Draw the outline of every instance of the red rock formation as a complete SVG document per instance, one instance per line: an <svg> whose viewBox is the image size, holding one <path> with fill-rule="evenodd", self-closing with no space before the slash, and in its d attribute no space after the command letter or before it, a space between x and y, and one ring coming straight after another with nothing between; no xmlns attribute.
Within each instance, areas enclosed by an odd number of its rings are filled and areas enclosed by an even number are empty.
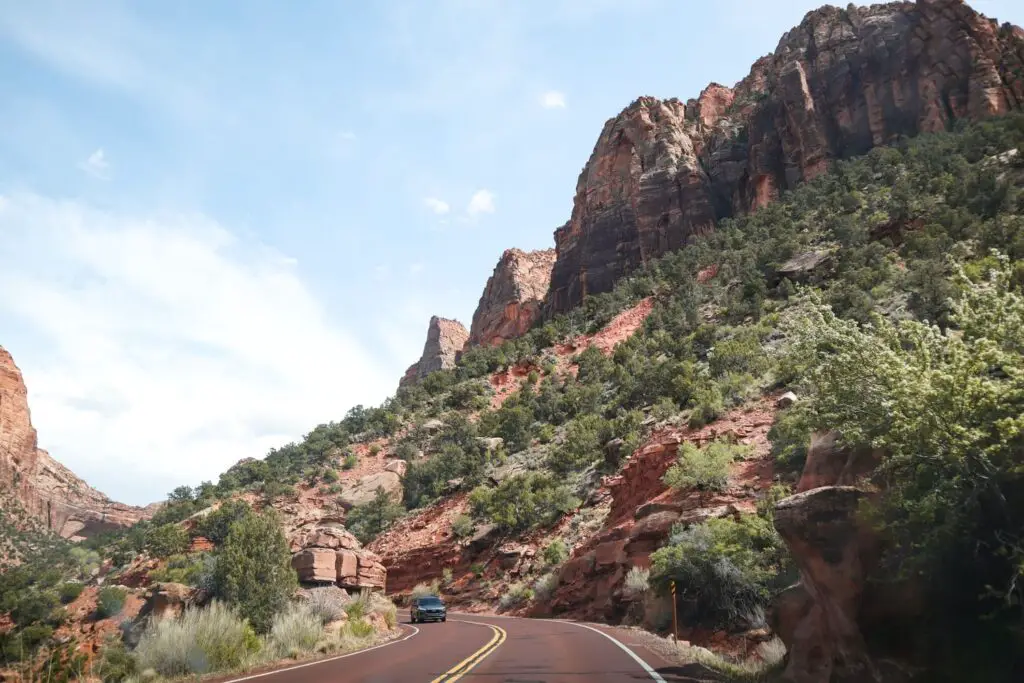
<svg viewBox="0 0 1024 683"><path fill-rule="evenodd" d="M151 517L157 506L139 508L118 503L92 488L44 451L37 447L37 434L31 423L26 387L20 371L9 353L0 346L0 496L6 494L29 513L65 538L79 539L106 530L130 526L139 520Z"/></svg>
<svg viewBox="0 0 1024 683"><path fill-rule="evenodd" d="M516 338L528 331L540 315L543 302L550 284L551 273L555 260L555 249L526 252L516 249L509 249L504 252L486 286L472 320L469 339L469 345L497 345L508 339Z"/></svg>
<svg viewBox="0 0 1024 683"><path fill-rule="evenodd" d="M292 564L301 582L310 584L323 583L332 583L344 588L359 589L384 589L388 572L376 554L362 548L357 539L345 530L332 526L319 526L302 532L301 537L292 537L292 545L301 544L301 549L293 553Z"/></svg>
<svg viewBox="0 0 1024 683"><path fill-rule="evenodd" d="M467 341L469 333L459 321L432 316L429 324L427 337L420 360L408 369L400 382L400 387L419 381L434 371L453 368Z"/></svg>
<svg viewBox="0 0 1024 683"><path fill-rule="evenodd" d="M903 136L945 129L958 119L981 119L1024 108L1024 31L1007 24L1000 26L958 0L922 0L865 7L825 7L808 13L800 25L784 35L774 53L755 62L749 75L732 89L714 83L689 103L641 97L606 124L579 179L571 219L555 232L557 255L547 304L555 313L575 306L586 295L610 290L616 281L645 262L684 245L690 237L713 228L720 218L755 209L775 199L781 191L824 172L830 160L859 154Z"/></svg>

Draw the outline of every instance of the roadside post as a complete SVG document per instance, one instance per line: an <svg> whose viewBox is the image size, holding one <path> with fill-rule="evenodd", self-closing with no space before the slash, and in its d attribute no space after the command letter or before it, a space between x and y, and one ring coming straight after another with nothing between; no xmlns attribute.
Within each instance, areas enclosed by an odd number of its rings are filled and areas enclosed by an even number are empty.
<svg viewBox="0 0 1024 683"><path fill-rule="evenodd" d="M676 587L676 580L671 580L670 585L671 585L672 607L673 635L673 643L678 644L677 632L678 634L677 620Z"/></svg>

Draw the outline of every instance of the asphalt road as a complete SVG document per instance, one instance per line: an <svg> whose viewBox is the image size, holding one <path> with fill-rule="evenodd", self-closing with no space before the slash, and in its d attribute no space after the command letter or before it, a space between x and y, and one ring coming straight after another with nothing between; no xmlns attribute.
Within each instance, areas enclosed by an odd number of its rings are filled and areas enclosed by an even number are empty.
<svg viewBox="0 0 1024 683"><path fill-rule="evenodd" d="M258 683L454 683L620 683L654 681L661 683L684 680L660 673L653 668L636 653L604 631L583 625L557 621L491 617L450 613L446 623L410 624L404 614L401 639L372 649L274 672L231 679L238 682L251 680Z"/></svg>

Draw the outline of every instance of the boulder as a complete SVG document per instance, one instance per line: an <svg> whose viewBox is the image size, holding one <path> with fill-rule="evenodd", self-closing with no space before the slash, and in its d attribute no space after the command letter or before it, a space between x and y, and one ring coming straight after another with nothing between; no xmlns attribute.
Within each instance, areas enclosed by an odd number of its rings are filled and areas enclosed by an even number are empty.
<svg viewBox="0 0 1024 683"><path fill-rule="evenodd" d="M339 550L336 556L336 579L339 585L346 586L354 586L358 584L358 556L356 552L352 550Z"/></svg>
<svg viewBox="0 0 1024 683"><path fill-rule="evenodd" d="M474 552L480 552L493 544L496 539L500 536L500 529L493 524L484 524L477 527L476 530L469 540L469 547Z"/></svg>
<svg viewBox="0 0 1024 683"><path fill-rule="evenodd" d="M352 483L343 485L342 491L339 497L340 504L347 509L367 504L375 498L378 488L382 488L394 499L400 499L402 492L401 476L395 472L387 470L365 476Z"/></svg>
<svg viewBox="0 0 1024 683"><path fill-rule="evenodd" d="M403 460L390 460L385 466L385 471L397 474L400 478L404 478L409 464Z"/></svg>
<svg viewBox="0 0 1024 683"><path fill-rule="evenodd" d="M776 401L776 407L780 409L785 409L791 407L798 399L797 395L792 391L788 391L781 395Z"/></svg>
<svg viewBox="0 0 1024 683"><path fill-rule="evenodd" d="M303 583L333 583L337 580L336 559L336 554L334 550L322 548L310 548L295 553L292 558L292 566L297 572L299 581Z"/></svg>

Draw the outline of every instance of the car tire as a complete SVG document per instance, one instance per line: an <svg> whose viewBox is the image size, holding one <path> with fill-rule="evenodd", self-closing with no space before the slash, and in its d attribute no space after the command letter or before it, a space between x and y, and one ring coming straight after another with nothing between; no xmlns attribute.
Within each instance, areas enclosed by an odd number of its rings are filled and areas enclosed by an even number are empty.
<svg viewBox="0 0 1024 683"><path fill-rule="evenodd" d="M442 617L441 621L444 622L446 622L446 617Z"/></svg>

